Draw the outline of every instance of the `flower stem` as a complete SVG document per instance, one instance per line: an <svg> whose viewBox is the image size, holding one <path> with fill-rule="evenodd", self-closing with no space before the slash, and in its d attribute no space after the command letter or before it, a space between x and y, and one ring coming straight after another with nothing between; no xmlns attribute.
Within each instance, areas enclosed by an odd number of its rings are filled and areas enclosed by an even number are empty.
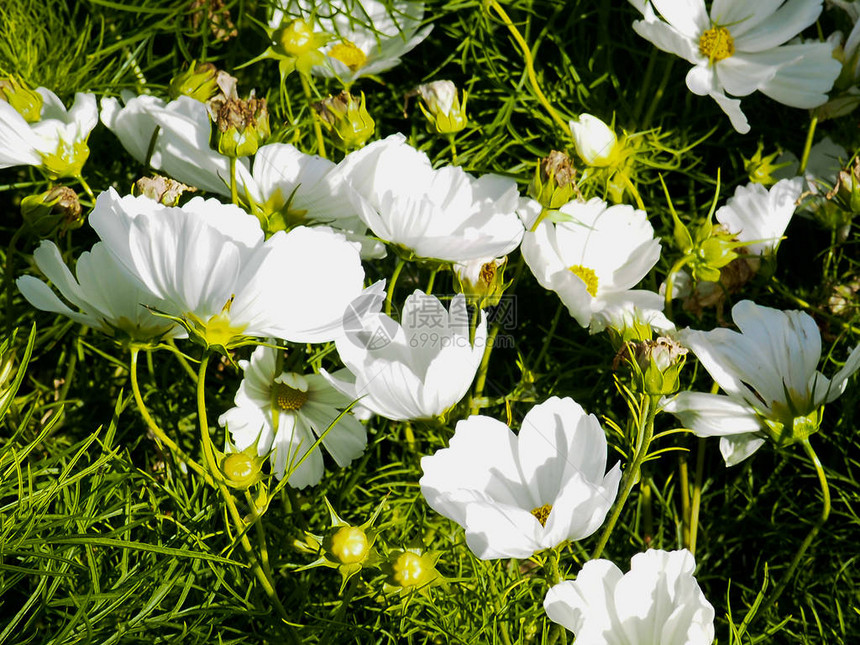
<svg viewBox="0 0 860 645"><path fill-rule="evenodd" d="M452 165L458 165L458 159L456 146L455 141L455 136L452 134L448 136L449 143L452 159Z"/></svg>
<svg viewBox="0 0 860 645"><path fill-rule="evenodd" d="M706 443L705 438L697 438L697 445L696 468L691 508L689 542L688 548L693 555L695 555L696 549L699 518L704 472L704 462Z"/></svg>
<svg viewBox="0 0 860 645"><path fill-rule="evenodd" d="M788 584L792 579L804 555L829 516L831 508L831 500L829 487L823 467L808 439L802 439L801 443L817 474L823 499L821 515L812 527L796 552L786 572L770 597L756 610L755 605L745 617L738 631L738 640L742 636L753 621L757 616L766 614L769 609L774 605L786 588Z"/></svg>
<svg viewBox="0 0 860 645"><path fill-rule="evenodd" d="M252 568L258 580L283 621L289 621L287 613L277 595L273 578L261 565L247 535L247 526L239 512L232 494L227 488L217 464L208 425L205 395L205 384L206 372L211 354L207 348L202 357L198 371L197 394L198 421L200 427L203 450L207 465L227 506L231 519L239 537L241 546L251 561Z"/></svg>
<svg viewBox="0 0 860 645"><path fill-rule="evenodd" d="M691 541L691 517L692 513L690 501L689 482L689 476L687 460L687 452L680 454L678 458L679 478L679 486L681 497L681 513L682 529L681 531L682 543L685 548L689 549Z"/></svg>
<svg viewBox="0 0 860 645"><path fill-rule="evenodd" d="M238 206L238 197L236 177L236 172L237 158L231 156L229 160L230 183L231 195L231 203Z"/></svg>
<svg viewBox="0 0 860 645"><path fill-rule="evenodd" d="M674 62L674 57L670 57L667 61L666 67L662 78L658 87L653 94L651 103L647 112L639 127L642 130L647 130L650 126L658 105L664 93L669 80Z"/></svg>
<svg viewBox="0 0 860 645"><path fill-rule="evenodd" d="M666 277L665 284L665 303L664 310L666 317L671 320L672 316L672 307L673 287L675 275L687 264L693 259L693 255L685 255L680 258L674 263Z"/></svg>
<svg viewBox="0 0 860 645"><path fill-rule="evenodd" d="M643 396L637 435L637 443L632 461L622 477L621 491L613 508L612 513L591 556L592 560L600 557L619 518L633 487L639 478L642 465L647 457L648 451L654 432L654 420L657 412L659 396Z"/></svg>
<svg viewBox="0 0 860 645"><path fill-rule="evenodd" d="M434 286L435 280L439 269L433 269L428 280L427 286L424 292L428 295L431 295Z"/></svg>
<svg viewBox="0 0 860 645"><path fill-rule="evenodd" d="M803 175L806 169L808 162L814 136L817 125L818 119L817 115L812 117L810 123L798 172L799 175Z"/></svg>
<svg viewBox="0 0 860 645"><path fill-rule="evenodd" d="M490 561L482 561L486 571L486 576L490 583L490 589L492 594L492 598L491 602L493 610L493 614L496 618L498 627L501 634L504 645L513 645L508 632L507 621L502 619L501 611L499 602L499 593L493 569L493 563Z"/></svg>
<svg viewBox="0 0 860 645"><path fill-rule="evenodd" d="M137 373L138 358L140 347L132 347L131 351L130 372L130 377L133 395L137 407L145 423L158 440L169 448L174 454L202 477L207 484L214 487L215 483L207 471L183 451L158 425L148 410L141 395Z"/></svg>
<svg viewBox="0 0 860 645"><path fill-rule="evenodd" d="M406 262L403 258L398 258L398 261L393 273L389 282L385 304L385 314L389 316L391 315L392 303L396 283L403 268Z"/></svg>
<svg viewBox="0 0 860 645"><path fill-rule="evenodd" d="M552 119L557 123L565 135L570 136L570 129L568 124L556 111L551 105L542 91L538 82L534 67L534 60L530 48L521 34L497 0L488 0L487 5L496 12L508 29L522 52L527 74L531 85L536 97Z"/></svg>
<svg viewBox="0 0 860 645"><path fill-rule="evenodd" d="M305 74L299 73L303 91L307 101L313 125L315 136L317 140L317 153L321 158L326 158L326 154L323 135L319 119L314 115L311 106L313 98L310 86Z"/></svg>

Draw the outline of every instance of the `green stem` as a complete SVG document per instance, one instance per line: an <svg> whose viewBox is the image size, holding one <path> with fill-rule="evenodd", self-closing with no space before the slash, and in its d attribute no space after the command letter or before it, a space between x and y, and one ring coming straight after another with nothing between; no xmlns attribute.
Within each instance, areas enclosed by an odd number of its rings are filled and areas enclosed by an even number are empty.
<svg viewBox="0 0 860 645"><path fill-rule="evenodd" d="M637 124L639 123L647 96L648 97L653 74L659 55L659 49L652 48L644 75L643 82L638 94L635 106L633 112Z"/></svg>
<svg viewBox="0 0 860 645"><path fill-rule="evenodd" d="M93 192L88 184L82 176L78 175L76 178L80 184L91 200L95 201L95 197Z"/></svg>
<svg viewBox="0 0 860 645"><path fill-rule="evenodd" d="M821 463L808 439L802 439L801 443L815 470L820 484L823 502L821 514L804 539L794 556L787 571L774 591L770 596L757 610L754 606L745 617L738 631L738 641L740 639L757 616L764 615L774 605L786 588L788 584L792 579L804 555L829 516L831 508L831 500L828 482Z"/></svg>
<svg viewBox="0 0 860 645"><path fill-rule="evenodd" d="M559 302L557 309L549 330L539 353L533 364L535 369L540 369L540 366L549 348L549 346L553 338L564 307L563 303Z"/></svg>
<svg viewBox="0 0 860 645"><path fill-rule="evenodd" d="M808 162L814 136L817 125L818 119L817 115L814 115L811 119L798 172L801 176L805 172Z"/></svg>
<svg viewBox="0 0 860 645"><path fill-rule="evenodd" d="M141 415L147 426L161 443L165 445L180 459L206 480L207 484L214 487L215 483L206 470L184 452L159 426L149 412L141 394L138 379L138 363L139 347L131 347L130 378L134 400Z"/></svg>
<svg viewBox="0 0 860 645"><path fill-rule="evenodd" d="M475 388L470 407L471 414L479 414L481 406L475 400L482 398L487 377L490 358L493 348L495 344L495 340L500 328L500 324L494 324L491 328L487 336L485 349L479 367L475 383Z"/></svg>
<svg viewBox="0 0 860 645"><path fill-rule="evenodd" d="M231 197L232 204L238 205L238 197L236 177L236 169L237 161L236 157L230 157L229 162L230 181Z"/></svg>
<svg viewBox="0 0 860 645"><path fill-rule="evenodd" d="M660 397L648 396L643 396L637 437L637 443L632 462L624 473L621 484L621 491L613 508L612 513L591 556L592 560L600 557L618 520L635 483L639 478L640 471L647 455L654 431L654 421L657 411L657 402Z"/></svg>
<svg viewBox="0 0 860 645"><path fill-rule="evenodd" d="M507 621L503 619L501 609L500 609L498 588L496 584L494 572L492 570L494 564L490 561L481 561L487 571L486 577L489 581L492 595L492 602L493 614L496 618L498 627L499 627L504 645L512 645L508 629Z"/></svg>
<svg viewBox="0 0 860 645"><path fill-rule="evenodd" d="M691 541L691 517L692 513L690 499L688 466L686 453L679 454L679 485L681 497L682 545L689 550Z"/></svg>
<svg viewBox="0 0 860 645"><path fill-rule="evenodd" d="M326 158L325 145L320 122L314 113L314 111L311 107L313 97L310 86L305 74L299 73L300 78L303 91L307 101L317 143L317 153L321 158Z"/></svg>
<svg viewBox="0 0 860 645"><path fill-rule="evenodd" d="M205 388L206 372L211 354L207 348L202 357L198 371L197 394L198 421L200 427L203 450L207 465L216 482L228 509L231 519L239 537L241 546L251 561L252 569L267 595L281 617L285 622L289 620L288 616L276 592L274 581L260 563L247 536L247 527L236 506L235 499L227 487L216 460L215 453L209 431L205 397Z"/></svg>
<svg viewBox="0 0 860 645"><path fill-rule="evenodd" d="M398 258L398 261L393 273L389 282L385 304L385 314L389 316L391 315L392 304L396 283L403 268L406 262L403 258Z"/></svg>
<svg viewBox="0 0 860 645"><path fill-rule="evenodd" d="M433 286L434 288L435 279L439 270L437 269L433 269L428 280L426 290L426 294L428 295L432 294Z"/></svg>
<svg viewBox="0 0 860 645"><path fill-rule="evenodd" d="M566 136L570 136L570 129L568 124L555 110L551 105L542 91L538 82L534 67L534 60L530 48L521 34L497 0L488 0L488 5L496 12L508 29L522 52L527 74L531 85L536 97L552 119L557 123Z"/></svg>
<svg viewBox="0 0 860 645"><path fill-rule="evenodd" d="M266 537L265 526L261 520L262 518L257 509L256 503L248 489L244 491L245 500L251 512L252 522L256 529L258 541L258 546L260 550L260 560L267 578L273 581L274 577L270 565Z"/></svg>
<svg viewBox="0 0 860 645"><path fill-rule="evenodd" d="M449 144L451 152L452 160L452 165L458 165L458 161L457 152L455 141L455 136L452 134L448 136Z"/></svg>
<svg viewBox="0 0 860 645"><path fill-rule="evenodd" d="M697 542L697 538L704 472L704 462L706 443L705 438L697 438L697 445L696 468L693 492L690 522L690 531L689 550L695 556Z"/></svg>
<svg viewBox="0 0 860 645"><path fill-rule="evenodd" d="M670 78L672 68L674 64L674 57L669 56L664 74L657 89L654 93L650 106L640 126L640 130L647 130L651 123L660 101L664 93Z"/></svg>

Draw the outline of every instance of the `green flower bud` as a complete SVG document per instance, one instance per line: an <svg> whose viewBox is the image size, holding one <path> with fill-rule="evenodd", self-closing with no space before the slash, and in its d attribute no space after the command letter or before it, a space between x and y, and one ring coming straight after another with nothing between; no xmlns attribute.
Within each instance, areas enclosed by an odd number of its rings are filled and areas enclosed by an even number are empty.
<svg viewBox="0 0 860 645"><path fill-rule="evenodd" d="M285 26L277 30L274 35L274 39L277 45L279 45L288 56L297 57L314 50L323 44L315 33L311 24L301 19L297 19Z"/></svg>
<svg viewBox="0 0 860 645"><path fill-rule="evenodd" d="M779 180L772 174L781 169L791 164L789 162L778 164L774 163L781 151L778 151L766 156L762 156L763 148L763 144L760 143L754 155L748 159L742 157L744 164L744 168L751 182L757 183L767 186L774 184Z"/></svg>
<svg viewBox="0 0 860 645"><path fill-rule="evenodd" d="M21 212L26 226L38 237L47 237L55 233L61 233L79 228L83 225L82 209L76 192L65 186L57 186L40 194L23 197L21 204Z"/></svg>
<svg viewBox="0 0 860 645"><path fill-rule="evenodd" d="M551 210L555 210L575 199L582 198L576 183L576 177L577 173L569 156L565 153L553 150L549 155L538 162L534 177L528 188L528 194L545 208Z"/></svg>
<svg viewBox="0 0 860 645"><path fill-rule="evenodd" d="M42 96L37 92L29 88L18 80L11 77L10 78L0 79L0 99L8 103L29 123L34 123L40 120L43 101Z"/></svg>
<svg viewBox="0 0 860 645"><path fill-rule="evenodd" d="M183 95L188 96L202 102L206 102L215 96L219 91L217 80L218 71L214 64L208 63L199 63L194 60L187 69L181 72L172 79L168 87L169 97L173 100Z"/></svg>
<svg viewBox="0 0 860 645"><path fill-rule="evenodd" d="M362 562L367 557L371 546L366 532L359 527L346 525L338 528L325 539L323 546L333 559L342 564L354 564Z"/></svg>
<svg viewBox="0 0 860 645"><path fill-rule="evenodd" d="M442 577L435 567L439 554L429 553L423 553L421 549L415 548L409 548L405 550L395 549L389 555L388 560L383 568L387 575L387 584L395 591L409 591L423 589L441 582Z"/></svg>
<svg viewBox="0 0 860 645"><path fill-rule="evenodd" d="M464 89L462 96L462 103L457 94L457 89L453 81L441 80L417 86L416 91L424 103L418 104L428 121L428 129L432 132L443 135L452 135L464 129L468 123L466 111L467 94Z"/></svg>
<svg viewBox="0 0 860 645"><path fill-rule="evenodd" d="M266 100L254 98L253 92L247 100L231 98L223 102L217 112L216 121L216 132L217 148L220 153L230 157L236 157L249 156L255 154L259 147L270 135L269 121Z"/></svg>
<svg viewBox="0 0 860 645"><path fill-rule="evenodd" d="M373 134L375 130L375 123L366 108L365 95L361 93L360 99L356 98L347 91L343 91L335 97L330 96L322 101L315 103L313 107L322 122L339 146L347 150L361 147Z"/></svg>
<svg viewBox="0 0 860 645"><path fill-rule="evenodd" d="M234 452L224 455L219 465L222 474L228 485L239 490L243 490L260 482L264 478L262 468L268 457L267 455L261 456L257 455L256 443L242 452Z"/></svg>

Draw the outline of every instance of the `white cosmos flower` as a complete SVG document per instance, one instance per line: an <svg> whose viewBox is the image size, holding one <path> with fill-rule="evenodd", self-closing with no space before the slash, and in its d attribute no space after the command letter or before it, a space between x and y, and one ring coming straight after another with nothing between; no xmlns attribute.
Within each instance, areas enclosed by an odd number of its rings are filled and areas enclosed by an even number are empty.
<svg viewBox="0 0 860 645"><path fill-rule="evenodd" d="M323 436L322 445L341 468L363 453L367 440L365 427L352 414L346 414L327 432L328 428L352 400L336 390L320 375L285 372L278 368L278 349L261 346L256 348L249 361L239 361L244 377L235 396L235 406L219 417L219 423L230 431L235 449L242 450L256 443L259 456L271 453L272 471L281 480L287 471L292 471L287 482L297 488L318 484L324 472L321 450L316 449L307 454L319 436Z"/></svg>
<svg viewBox="0 0 860 645"><path fill-rule="evenodd" d="M733 196L716 213L716 218L738 241L749 242L745 248L753 255L769 255L775 251L796 208L796 203L803 190L803 180L799 178L780 180L769 189L757 183L737 187Z"/></svg>
<svg viewBox="0 0 860 645"><path fill-rule="evenodd" d="M279 232L265 241L258 220L237 207L196 197L181 207L165 207L145 197L120 197L111 189L101 194L88 220L117 260L164 303L164 312L177 317L204 336L209 344L226 346L244 336L279 338L296 342L325 342L340 334L342 314L347 305L362 292L363 273L357 247L327 227L299 227L287 233Z"/></svg>
<svg viewBox="0 0 860 645"><path fill-rule="evenodd" d="M574 633L576 645L710 645L714 639L714 609L704 596L694 576L695 560L688 550L673 551L650 550L632 557L630 571L625 574L611 561L600 559L586 562L575 581L564 581L552 587L545 598L544 607L548 617Z"/></svg>
<svg viewBox="0 0 860 645"><path fill-rule="evenodd" d="M339 165L338 172L344 181L348 180L368 204L359 215L374 234L383 240L407 248L419 257L452 262L462 262L489 257L500 257L515 250L522 239L523 227L515 213L519 199L516 183L511 179L491 174L476 179L455 165L434 170L427 156L409 145L402 134L395 134L348 155Z"/></svg>
<svg viewBox="0 0 860 645"><path fill-rule="evenodd" d="M746 96L757 90L781 103L797 108L813 108L826 102L827 94L841 70L841 64L832 56L834 43L821 42L784 44L816 21L822 9L822 0L771 0L755 2L744 0L714 0L708 13L704 0L650 0L662 19L647 4L632 2L643 14L643 19L633 23L634 30L661 50L678 55L694 65L687 75L686 83L691 92L701 96L710 95L729 117L737 132L746 133L750 128L739 101L726 95Z"/></svg>
<svg viewBox="0 0 860 645"><path fill-rule="evenodd" d="M412 0L397 0L386 2L378 0L279 0L280 7L274 11L269 24L273 29L298 17L313 22L316 30L336 37L322 51L327 54L327 65L312 67L314 74L327 77L336 77L347 87L360 77L376 75L399 64L400 58L424 40L432 29L432 24L420 29L424 13L424 2Z"/></svg>
<svg viewBox="0 0 860 645"><path fill-rule="evenodd" d="M462 399L471 385L484 352L486 341L486 320L483 315L476 327L474 347L469 340L469 319L464 296L458 293L447 308L437 297L416 290L403 305L400 325L381 311L385 296L381 283L376 283L352 304L344 318L345 334L335 340L338 353L348 369L327 377L333 385L371 411L392 420L432 418L441 414Z"/></svg>
<svg viewBox="0 0 860 645"><path fill-rule="evenodd" d="M115 98L102 98L101 103L101 120L119 139L124 148L140 163L146 163L148 154L149 165L176 180L210 192L226 196L230 196L230 163L228 157L219 153L210 146L211 120L206 104L187 96L182 96L168 103L161 99L146 95L136 96L126 92L123 96L124 106ZM239 158L236 165L237 185L241 186L251 181L246 159Z"/></svg>
<svg viewBox="0 0 860 645"><path fill-rule="evenodd" d="M659 295L650 291L633 289L658 261L661 248L645 212L628 205L609 206L599 198L593 198L587 202L570 202L559 209L566 221L557 216L554 222L547 218L539 224L536 230L527 232L523 238L522 253L537 281L545 288L555 291L580 325L596 333L637 309L647 318L662 320L663 301ZM540 207L532 199L521 206L520 214L527 222L534 221ZM666 320L663 327L672 325Z"/></svg>
<svg viewBox="0 0 860 645"><path fill-rule="evenodd" d="M335 176L336 163L318 156L306 154L289 144L275 143L260 147L254 158L251 175L240 189L268 215L280 213L285 225L292 227L298 224L327 224L344 232L348 239L356 241L362 245L362 257L367 259L384 257L386 253L384 245L366 236L367 227L362 221L358 214L364 206L362 201L349 182Z"/></svg>
<svg viewBox="0 0 860 645"><path fill-rule="evenodd" d="M618 463L606 474L607 444L604 432L595 416L589 415L572 399L552 397L528 411L516 436L503 422L479 414L459 421L449 447L421 460L423 475L419 483L424 496L431 508L465 528L468 547L479 559L524 558L567 541L586 538L600 527L616 496L621 473Z"/></svg>
<svg viewBox="0 0 860 645"><path fill-rule="evenodd" d="M147 307L162 308L165 304L153 295L110 254L103 243L96 243L90 251L82 253L76 264L76 278L65 264L56 245L49 241L43 241L33 254L36 265L55 286L65 300L78 310L72 309L55 294L47 284L33 276L23 276L17 280L18 288L30 304L41 310L62 314L82 324L112 335L118 331L127 335L132 341L142 343L154 342L163 338L185 335L182 329L172 321L154 315Z"/></svg>
<svg viewBox="0 0 860 645"><path fill-rule="evenodd" d="M809 429L806 418L817 413L821 406L834 400L844 391L849 377L860 368L860 346L854 349L843 366L831 380L816 369L821 357L821 337L813 317L801 311L780 311L744 299L732 308L733 322L741 330L717 329L707 332L686 329L679 332L679 339L696 354L697 358L726 395L682 392L668 402L663 408L677 417L698 436L720 436L722 453L728 466L739 463L760 447L768 436L779 442L792 439L795 426Z"/></svg>
<svg viewBox="0 0 860 645"><path fill-rule="evenodd" d="M602 120L590 114L584 113L578 119L570 120L569 125L574 140L577 153L582 160L588 165L598 167L610 165L616 156L618 143L615 132Z"/></svg>
<svg viewBox="0 0 860 645"><path fill-rule="evenodd" d="M7 102L0 100L0 168L22 165L41 166L51 174L62 177L77 175L90 154L87 141L92 130L98 122L98 108L93 94L76 93L73 107L67 110L56 94L41 86L36 90L42 99L40 120L30 124Z"/></svg>

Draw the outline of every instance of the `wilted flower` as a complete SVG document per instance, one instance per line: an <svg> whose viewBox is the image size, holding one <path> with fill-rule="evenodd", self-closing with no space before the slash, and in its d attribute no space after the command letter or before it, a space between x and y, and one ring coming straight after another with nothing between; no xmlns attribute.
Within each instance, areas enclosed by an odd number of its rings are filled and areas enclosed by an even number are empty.
<svg viewBox="0 0 860 645"><path fill-rule="evenodd" d="M612 561L599 559L586 562L575 581L564 581L552 587L545 598L544 607L548 617L574 633L576 643L594 645L710 645L714 638L714 608L706 599L693 575L695 561L691 553L685 550L669 552L658 550L650 550L632 557L630 571L624 575Z"/></svg>
<svg viewBox="0 0 860 645"><path fill-rule="evenodd" d="M16 109L15 104L0 99L0 168L22 165L40 166L50 178L79 177L89 154L88 137L98 121L98 108L93 94L77 93L72 108L67 110L57 96L47 88L39 87L36 91L41 98L40 118L36 121L28 122L35 114L36 104L25 110L26 118Z"/></svg>
<svg viewBox="0 0 860 645"><path fill-rule="evenodd" d="M317 75L337 78L348 88L358 77L375 75L397 65L401 57L423 41L433 27L428 25L420 29L424 13L424 2L409 0L395 0L391 2L376 0L325 0L319 3L308 0L279 0L280 8L273 12L269 25L276 29L289 16L301 18L319 32L323 32L330 41L321 47L326 56L323 60L313 63L312 72Z"/></svg>
<svg viewBox="0 0 860 645"><path fill-rule="evenodd" d="M649 291L632 289L659 260L660 244L644 212L627 205L609 206L597 197L585 202L571 202L561 207L555 222L546 220L525 234L522 245L523 256L538 282L545 288L555 291L580 325L596 333L635 308L645 312L662 312L663 302L659 295ZM535 220L536 202L533 206L521 209L521 215L527 222Z"/></svg>
<svg viewBox="0 0 860 645"><path fill-rule="evenodd" d="M365 93L360 94L360 99L352 95L347 90L334 97L330 97L312 105L320 118L339 146L348 150L361 147L374 134L375 124L366 107Z"/></svg>
<svg viewBox="0 0 860 645"><path fill-rule="evenodd" d="M813 318L802 311L781 311L743 300L732 308L732 317L740 333L726 329L717 329L707 332L686 329L679 332L681 342L692 350L711 376L728 396L683 391L663 406L698 436L720 436L722 453L727 465L734 465L749 456L769 438L781 446L802 440L819 429L823 405L836 399L845 388L848 378L860 368L860 347L855 348L831 381L816 369L821 355L821 340L818 328Z"/></svg>
<svg viewBox="0 0 860 645"><path fill-rule="evenodd" d="M83 225L82 209L76 192L71 188L64 186L56 186L38 195L31 195L23 198L21 202L21 210L23 219L28 228L39 237L45 237L57 232L61 233L78 228Z"/></svg>
<svg viewBox="0 0 860 645"><path fill-rule="evenodd" d="M126 337L136 343L155 343L164 338L184 335L182 329L172 321L152 313L148 307L161 308L165 303L153 294L136 278L128 273L101 242L94 245L91 251L82 253L76 264L77 279L64 263L59 250L53 242L43 241L33 254L36 265L53 284L67 302L76 308L71 308L56 295L47 284L33 276L22 276L17 281L17 286L28 302L38 309L64 315L80 323L112 336Z"/></svg>
<svg viewBox="0 0 860 645"><path fill-rule="evenodd" d="M240 99L236 97L231 97L221 103L215 117L217 148L219 152L229 157L240 157L254 155L259 147L270 135L268 111L265 98L257 99L252 92L248 99Z"/></svg>
<svg viewBox="0 0 860 645"><path fill-rule="evenodd" d="M184 192L196 192L196 189L177 181L163 176L156 175L152 177L143 177L137 180L134 185L134 193L147 197L166 206L176 206Z"/></svg>
<svg viewBox="0 0 860 645"><path fill-rule="evenodd" d="M595 416L589 415L572 399L553 397L528 411L517 436L502 422L485 416L475 415L458 422L449 447L421 460L423 475L420 481L421 491L430 507L464 527L468 547L479 559L526 558L542 550L555 547L568 540L579 540L589 536L600 527L616 496L621 473L618 463L606 474L607 445L604 432Z"/></svg>
<svg viewBox="0 0 860 645"><path fill-rule="evenodd" d="M116 260L164 303L162 311L176 318L196 338L207 345L224 348L240 343L247 337L273 337L296 342L325 342L339 335L344 308L361 292L363 275L357 248L329 228L297 228L286 234L280 231L266 241L257 219L237 207L197 197L181 207L164 207L145 197L120 197L111 189L100 195L89 221Z"/></svg>
<svg viewBox="0 0 860 645"><path fill-rule="evenodd" d="M421 258L452 262L459 262L506 255L518 246L523 234L523 227L515 213L518 202L517 186L513 180L490 174L476 179L458 167L448 166L434 170L427 156L407 144L401 133L373 143L347 156L339 165L337 173L345 181L349 181L367 204L359 215L376 236Z"/></svg>
<svg viewBox="0 0 860 645"><path fill-rule="evenodd" d="M250 361L239 361L245 374L234 399L236 406L219 417L219 423L227 428L237 449L256 446L258 455L271 455L272 470L279 480L289 471L289 485L298 488L318 484L324 472L321 450L311 448L318 437L322 437L322 444L341 468L363 453L366 443L366 430L354 416L340 413L353 401L330 386L319 374L300 374L283 371L278 359L279 350L261 346L253 352Z"/></svg>
<svg viewBox="0 0 860 645"><path fill-rule="evenodd" d="M746 133L750 128L739 101L726 95L746 96L757 90L783 104L799 108L812 108L823 104L842 67L833 56L834 43L820 42L784 44L816 21L822 9L822 1L776 2L753 6L745 0L730 0L712 3L709 16L703 0L691 0L683 3L654 0L650 3L633 3L643 14L644 19L634 22L633 29L660 49L681 57L694 65L686 77L686 84L694 94L712 97L727 115L737 132ZM652 8L652 3L663 19L658 18Z"/></svg>
<svg viewBox="0 0 860 645"><path fill-rule="evenodd" d="M473 380L483 355L486 341L486 321L483 316L476 326L474 344L470 343L470 324L465 299L461 294L455 296L448 309L434 296L416 290L403 305L400 325L380 311L385 298L381 283L377 283L354 302L344 318L345 335L336 339L338 353L348 369L329 376L330 382L352 399L359 399L361 404L377 414L393 420L432 418L441 415L465 395Z"/></svg>
<svg viewBox="0 0 860 645"><path fill-rule="evenodd" d="M486 258L475 260L465 263L455 263L452 267L456 283L459 285L460 292L465 295L469 303L473 304L479 309L494 306L498 304L502 294L508 285L504 280L504 272L508 257L501 258Z"/></svg>

